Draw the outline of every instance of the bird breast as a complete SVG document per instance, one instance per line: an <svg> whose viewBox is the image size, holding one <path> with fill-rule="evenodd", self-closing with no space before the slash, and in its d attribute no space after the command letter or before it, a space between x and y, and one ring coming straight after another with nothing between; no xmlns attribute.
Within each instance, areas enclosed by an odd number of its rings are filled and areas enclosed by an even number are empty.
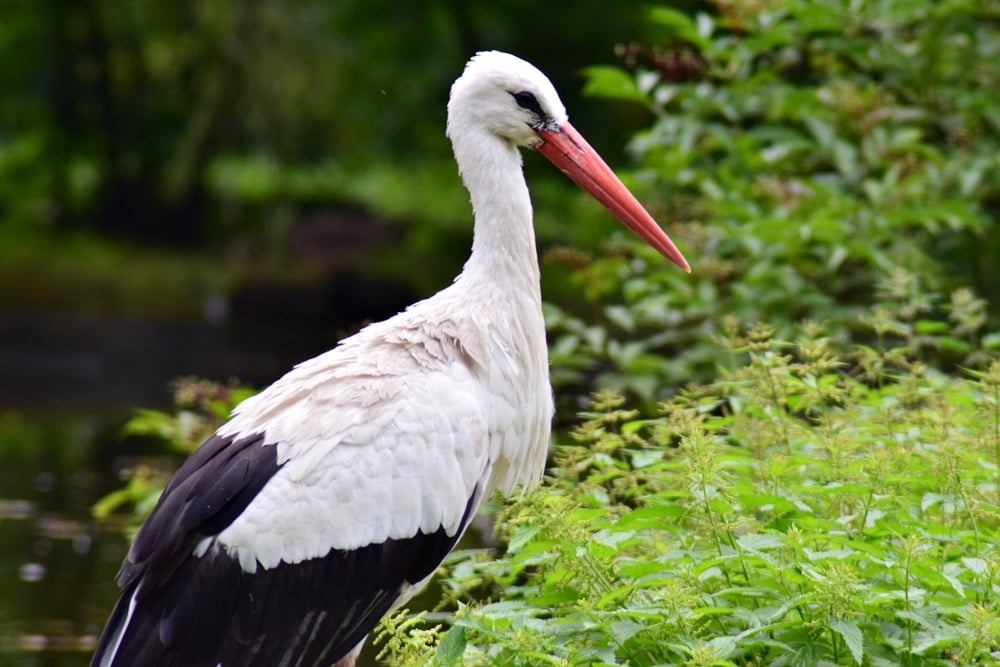
<svg viewBox="0 0 1000 667"><path fill-rule="evenodd" d="M241 404L219 435L263 434L265 443L276 444L279 469L251 506L217 537L246 570L322 556L332 549L353 549L390 538L399 539L443 529L450 535L465 528L462 522L469 499L536 483L544 469L552 410L544 337L535 349L526 329L542 327L541 315L498 319L429 318L414 307L391 320L370 326L332 350L300 365L260 394Z"/></svg>

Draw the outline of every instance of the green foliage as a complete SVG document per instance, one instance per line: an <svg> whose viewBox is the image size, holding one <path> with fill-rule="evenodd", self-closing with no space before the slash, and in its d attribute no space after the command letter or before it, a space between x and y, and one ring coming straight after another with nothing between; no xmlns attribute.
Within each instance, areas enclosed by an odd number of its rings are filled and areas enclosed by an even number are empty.
<svg viewBox="0 0 1000 667"><path fill-rule="evenodd" d="M491 561L470 553L448 563L446 586L459 597L472 586L494 600L461 607L437 646L436 664L493 665L988 665L1000 656L1000 356L983 359L983 370L952 378L919 361L928 336L912 330L900 338L884 337L880 345L841 347L815 324L801 325L793 339L780 339L763 323L743 330L731 323L715 344L729 361L714 382L689 386L649 415L627 408L619 395L606 391L596 394L570 439L558 445L544 486L500 514L499 530L508 545L502 557ZM429 648L422 659L397 659L391 665L425 664ZM887 320L871 316L869 327L883 329Z"/></svg>
<svg viewBox="0 0 1000 667"><path fill-rule="evenodd" d="M234 406L252 394L252 390L232 382L224 385L192 377L177 379L174 385L174 412L169 412L142 408L123 426L123 435L149 437L163 442L171 449L185 455L190 454L226 419ZM103 520L122 508L131 508L130 527L135 530L152 510L172 472L162 461L141 459L132 466L122 471L124 485L106 495L94 504L92 511L95 517Z"/></svg>
<svg viewBox="0 0 1000 667"><path fill-rule="evenodd" d="M774 0L750 3L715 3L713 12L690 15L665 6L652 8L649 19L660 28L660 40L652 46L633 45L622 51L629 69L590 67L586 88L591 94L645 106L654 121L631 145L639 166L630 182L692 260L693 276L683 276L645 248L629 263L616 258L575 264L574 278L594 306L580 317L565 306L549 310L557 355L571 362L556 380L568 386L611 386L647 400L662 398L670 378L708 379L718 360L705 335L718 332L720 312L744 321L765 320L786 337L803 318L826 322L832 336L868 336L857 317L875 301L877 289L903 270L930 296L929 312L961 288L965 298L1000 290L998 207L1000 183L1000 69L990 65L1000 48L1000 6L975 0L929 3ZM955 351L945 349L935 356L940 363L956 363ZM982 312L997 326L1000 312Z"/></svg>

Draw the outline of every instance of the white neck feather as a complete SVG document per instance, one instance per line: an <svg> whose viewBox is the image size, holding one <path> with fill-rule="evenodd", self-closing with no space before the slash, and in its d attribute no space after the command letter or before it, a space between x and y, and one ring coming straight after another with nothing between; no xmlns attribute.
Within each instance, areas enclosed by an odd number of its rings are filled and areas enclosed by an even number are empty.
<svg viewBox="0 0 1000 667"><path fill-rule="evenodd" d="M449 123L449 132L462 179L471 196L475 222L472 253L457 281L478 287L528 289L540 302L539 285L540 277L532 218L532 208L528 189L523 175L521 157L517 147L474 122L463 122L459 120Z"/></svg>

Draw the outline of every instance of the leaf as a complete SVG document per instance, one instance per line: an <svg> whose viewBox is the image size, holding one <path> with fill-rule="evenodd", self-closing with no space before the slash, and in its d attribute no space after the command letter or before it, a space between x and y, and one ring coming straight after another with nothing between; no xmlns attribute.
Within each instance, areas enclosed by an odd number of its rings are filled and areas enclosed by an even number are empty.
<svg viewBox="0 0 1000 667"><path fill-rule="evenodd" d="M734 607L710 606L693 608L690 612L691 618L697 618L705 616L723 616L735 613L738 609Z"/></svg>
<svg viewBox="0 0 1000 667"><path fill-rule="evenodd" d="M915 326L915 331L918 333L928 335L933 334L937 334L949 331L950 328L947 322L936 320L921 319L916 321Z"/></svg>
<svg viewBox="0 0 1000 667"><path fill-rule="evenodd" d="M996 333L992 333L984 335L981 341L984 349L994 351L1000 350L1000 332Z"/></svg>
<svg viewBox="0 0 1000 667"><path fill-rule="evenodd" d="M597 97L638 102L644 104L648 103L648 98L637 86L635 80L630 74L619 68L610 66L594 66L583 69L586 80L583 90L584 94Z"/></svg>
<svg viewBox="0 0 1000 667"><path fill-rule="evenodd" d="M953 500L953 495L947 495L931 492L927 492L922 496L921 503L921 511L925 512L929 509L942 502Z"/></svg>
<svg viewBox="0 0 1000 667"><path fill-rule="evenodd" d="M132 501L133 497L129 489L123 488L112 491L93 504L91 511L95 518L102 519L108 516L118 508Z"/></svg>
<svg viewBox="0 0 1000 667"><path fill-rule="evenodd" d="M464 653L467 643L464 627L455 625L451 627L441 639L436 652L436 658L438 662L445 664L455 664L460 660Z"/></svg>
<svg viewBox="0 0 1000 667"><path fill-rule="evenodd" d="M618 644L622 644L636 634L644 630L646 626L628 619L619 619L613 621L610 625L610 634Z"/></svg>
<svg viewBox="0 0 1000 667"><path fill-rule="evenodd" d="M862 634L860 629L854 621L832 617L828 620L830 628L842 637L855 662L861 665L864 655Z"/></svg>
<svg viewBox="0 0 1000 667"><path fill-rule="evenodd" d="M630 458L631 464L634 469L641 469L654 464L660 461L664 458L665 454L662 450L654 450L640 450L632 454Z"/></svg>
<svg viewBox="0 0 1000 667"><path fill-rule="evenodd" d="M894 613L896 617L912 621L929 630L933 631L940 627L940 619L939 615L933 607L922 607L915 610L898 610Z"/></svg>
<svg viewBox="0 0 1000 667"><path fill-rule="evenodd" d="M779 548L784 544L779 535L764 533L766 534L752 533L741 535L736 541L738 546L749 551L761 551L769 549Z"/></svg>
<svg viewBox="0 0 1000 667"><path fill-rule="evenodd" d="M942 349L965 354L971 352L971 346L967 341L951 336L943 336L935 338L935 340Z"/></svg>
<svg viewBox="0 0 1000 667"><path fill-rule="evenodd" d="M139 408L135 413L125 424L122 428L122 433L126 435L153 435L169 439L175 435L177 430L172 416L162 411L153 409Z"/></svg>
<svg viewBox="0 0 1000 667"><path fill-rule="evenodd" d="M539 525L526 525L520 527L516 530L509 543L508 548L510 551L515 553L521 551L541 529Z"/></svg>
<svg viewBox="0 0 1000 667"><path fill-rule="evenodd" d="M960 636L956 631L940 627L928 632L919 632L914 635L912 650L913 655L922 655L927 653L931 649L942 648L956 642Z"/></svg>
<svg viewBox="0 0 1000 667"><path fill-rule="evenodd" d="M675 518L682 515L685 511L682 506L675 504L656 504L634 509L622 515L615 523L616 529L621 530L648 528L661 528L667 525Z"/></svg>
<svg viewBox="0 0 1000 667"><path fill-rule="evenodd" d="M709 42L701 31L707 27L704 23L700 27L686 14L670 7L659 6L649 9L649 16L651 20L666 28L670 34L702 50L709 49Z"/></svg>
<svg viewBox="0 0 1000 667"><path fill-rule="evenodd" d="M949 583L956 592L961 598L965 598L964 586L958 578L952 575L946 573L942 573L942 575Z"/></svg>
<svg viewBox="0 0 1000 667"><path fill-rule="evenodd" d="M810 561L814 561L828 559L844 559L849 557L855 552L851 549L846 547L841 549L815 551L809 548L804 548L804 553Z"/></svg>
<svg viewBox="0 0 1000 667"><path fill-rule="evenodd" d="M712 651L713 657L717 659L722 658L727 658L734 653L736 646L736 641L735 637L727 636L716 637L710 640L707 645Z"/></svg>
<svg viewBox="0 0 1000 667"><path fill-rule="evenodd" d="M984 559L976 557L963 557L961 560L964 565L973 573L977 575L987 575L989 571L988 565Z"/></svg>

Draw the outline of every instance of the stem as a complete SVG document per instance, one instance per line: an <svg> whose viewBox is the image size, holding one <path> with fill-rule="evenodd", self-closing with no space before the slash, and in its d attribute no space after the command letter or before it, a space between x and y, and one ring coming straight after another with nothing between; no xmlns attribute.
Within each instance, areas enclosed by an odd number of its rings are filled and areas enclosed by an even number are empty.
<svg viewBox="0 0 1000 667"><path fill-rule="evenodd" d="M909 591L910 572L913 548L910 544L906 551L906 558L904 574L904 602L906 611L910 612L912 611L910 602ZM907 642L907 656L912 655L913 646L912 623L908 618L906 624Z"/></svg>
<svg viewBox="0 0 1000 667"><path fill-rule="evenodd" d="M978 557L980 553L980 543L976 519L964 488L961 483L956 474L956 488L961 499L970 522L974 539L974 554Z"/></svg>
<svg viewBox="0 0 1000 667"><path fill-rule="evenodd" d="M994 409L993 413L994 419L994 461L996 468L995 478L996 476L995 489L998 504L1000 504L1000 382L992 382L993 388L993 399Z"/></svg>
<svg viewBox="0 0 1000 667"><path fill-rule="evenodd" d="M874 498L874 488L869 488L869 492L868 496L865 501L863 507L863 513L860 527L859 532L863 533L865 529L867 522L867 517L872 502Z"/></svg>
<svg viewBox="0 0 1000 667"><path fill-rule="evenodd" d="M782 413L783 407L780 403L776 384L772 376L770 367L765 367L767 381L770 392L772 402L775 409L776 418L778 421L781 433L781 438L788 456L792 455L789 438L785 421L782 417Z"/></svg>

